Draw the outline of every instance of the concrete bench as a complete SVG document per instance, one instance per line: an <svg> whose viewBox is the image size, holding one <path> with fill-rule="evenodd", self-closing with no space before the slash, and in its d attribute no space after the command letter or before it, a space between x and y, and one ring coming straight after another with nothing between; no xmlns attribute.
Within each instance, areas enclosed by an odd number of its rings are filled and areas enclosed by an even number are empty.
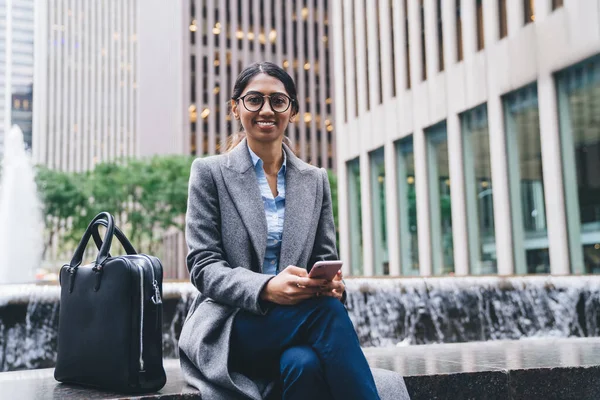
<svg viewBox="0 0 600 400"><path fill-rule="evenodd" d="M397 371L403 375L412 400L428 399L514 399L541 400L554 399L593 400L600 399L600 338L571 339L532 339L517 341L472 342L468 343L379 348L364 348L371 367ZM53 377L53 369L45 369L0 373L0 399L110 399L119 398L142 399L199 399L198 392L186 384L181 375L178 360L164 360L168 378L166 385L160 392L138 396L126 396L57 383Z"/></svg>

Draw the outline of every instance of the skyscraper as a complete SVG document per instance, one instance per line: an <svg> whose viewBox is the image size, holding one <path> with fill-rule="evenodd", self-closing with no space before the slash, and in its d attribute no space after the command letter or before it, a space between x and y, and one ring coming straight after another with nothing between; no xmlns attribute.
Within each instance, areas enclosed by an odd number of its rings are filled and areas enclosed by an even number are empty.
<svg viewBox="0 0 600 400"><path fill-rule="evenodd" d="M214 154L227 137L237 128L230 120L228 102L234 80L241 70L252 62L261 61L272 61L284 67L294 79L298 87L300 113L289 129L289 136L301 158L320 166L333 168L332 82L330 72L328 0L311 1L305 0L282 1L270 0L197 0L190 3L189 43L190 47L189 117L190 151L199 154Z"/></svg>
<svg viewBox="0 0 600 400"><path fill-rule="evenodd" d="M80 0L68 2L53 0L35 0L36 12L39 17L36 23L36 58L35 71L33 160L50 167L70 171L79 171L91 168L97 162L121 157L138 155L137 142L138 138L136 108L137 46L136 28L137 24L137 1L115 0L88 1Z"/></svg>
<svg viewBox="0 0 600 400"><path fill-rule="evenodd" d="M159 21L153 24L140 25L140 57L144 58L156 51L166 52L169 57L152 65L140 58L140 93L148 91L147 95L140 96L140 109L152 109L155 113L144 113L141 117L141 130L149 139L148 145L156 147L153 151L180 152L199 155L215 154L224 150L223 143L238 127L229 115L229 99L235 79L241 70L253 62L270 61L282 66L294 79L298 87L300 113L288 129L288 134L301 158L320 166L334 168L335 148L333 130L332 106L333 87L329 33L328 0L309 1L305 0L282 1L272 0L193 0L183 2L183 8L179 9L182 25L178 26L173 10L168 11L168 17L159 14L161 9L150 5L139 10L144 20ZM151 0L150 4L159 5L162 0Z"/></svg>
<svg viewBox="0 0 600 400"><path fill-rule="evenodd" d="M26 147L31 149L32 141L32 95L34 51L34 0L0 0L0 93L2 97L0 104L0 158L2 158L4 137L12 125L17 124L23 132Z"/></svg>

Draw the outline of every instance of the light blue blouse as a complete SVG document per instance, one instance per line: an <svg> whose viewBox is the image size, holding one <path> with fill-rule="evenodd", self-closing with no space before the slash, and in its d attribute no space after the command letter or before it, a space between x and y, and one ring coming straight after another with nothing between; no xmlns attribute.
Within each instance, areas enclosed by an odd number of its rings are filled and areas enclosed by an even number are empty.
<svg viewBox="0 0 600 400"><path fill-rule="evenodd" d="M283 163L277 175L277 196L274 198L269 186L263 166L263 161L247 146L252 159L263 202L267 224L267 244L262 273L276 275L279 271L279 259L281 247L285 210L285 197L286 155L283 151Z"/></svg>

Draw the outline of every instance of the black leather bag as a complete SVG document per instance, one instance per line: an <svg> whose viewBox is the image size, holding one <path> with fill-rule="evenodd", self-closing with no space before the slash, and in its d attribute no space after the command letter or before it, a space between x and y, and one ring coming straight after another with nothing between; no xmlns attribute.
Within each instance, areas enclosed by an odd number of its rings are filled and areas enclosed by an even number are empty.
<svg viewBox="0 0 600 400"><path fill-rule="evenodd" d="M86 385L118 392L131 393L153 392L162 388L167 381L162 362L162 288L163 269L160 260L155 257L137 253L126 237L115 225L113 215L104 212L97 215L88 226L70 263L62 267L59 275L61 287L57 360L54 375L59 382ZM84 251L92 235L99 250L95 263L81 266ZM109 252L114 234L122 244L128 255L112 257ZM104 240L100 239L98 228L103 224L106 228Z"/></svg>

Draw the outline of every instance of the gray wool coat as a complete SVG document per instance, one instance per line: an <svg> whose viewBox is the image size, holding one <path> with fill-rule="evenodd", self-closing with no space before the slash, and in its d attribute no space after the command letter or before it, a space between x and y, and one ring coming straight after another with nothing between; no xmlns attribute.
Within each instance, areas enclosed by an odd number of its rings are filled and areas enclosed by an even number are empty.
<svg viewBox="0 0 600 400"><path fill-rule="evenodd" d="M230 152L222 155L195 160L191 169L186 227L186 238L189 250L187 262L192 282L199 292L189 311L179 339L180 361L184 377L189 384L199 389L203 399L264 399L272 389L274 383L253 380L228 368L230 334L235 316L240 308L259 315L268 312L267 306L258 297L271 276L261 273L267 242L267 226L263 203L251 158L245 139ZM306 268L319 260L337 260L330 189L326 171L309 165L297 158L289 148L284 145L287 158L286 183L286 208L280 257L280 268L290 265ZM406 392L402 378L388 371L374 372L379 391L393 391L395 399L409 398L399 396L397 390Z"/></svg>

